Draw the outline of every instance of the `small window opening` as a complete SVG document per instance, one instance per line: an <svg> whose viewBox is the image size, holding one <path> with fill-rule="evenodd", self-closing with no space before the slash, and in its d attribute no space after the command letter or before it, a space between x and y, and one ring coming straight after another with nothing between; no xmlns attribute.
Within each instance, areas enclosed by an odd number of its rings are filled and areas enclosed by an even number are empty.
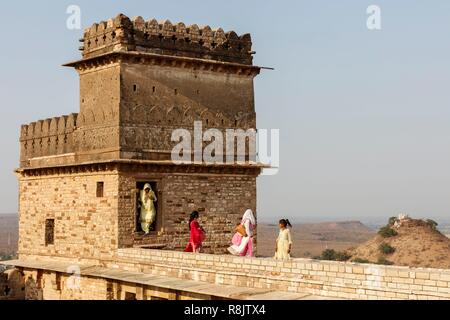
<svg viewBox="0 0 450 320"><path fill-rule="evenodd" d="M97 187L96 194L97 198L101 198L104 197L104 182L97 182Z"/></svg>
<svg viewBox="0 0 450 320"><path fill-rule="evenodd" d="M138 300L136 299L136 295L135 293L125 292L125 299L126 301L133 300Z"/></svg>
<svg viewBox="0 0 450 320"><path fill-rule="evenodd" d="M55 220L53 219L47 219L45 223L45 246L54 245L54 236Z"/></svg>
<svg viewBox="0 0 450 320"><path fill-rule="evenodd" d="M55 289L59 291L61 291L61 275L62 274L58 273L56 275L56 280L55 287L56 287Z"/></svg>
<svg viewBox="0 0 450 320"><path fill-rule="evenodd" d="M156 87L154 85L152 89L153 93L157 92L156 91Z"/></svg>
<svg viewBox="0 0 450 320"><path fill-rule="evenodd" d="M178 89L175 89L174 92L175 95L178 95Z"/></svg>
<svg viewBox="0 0 450 320"><path fill-rule="evenodd" d="M133 91L136 92L137 92L137 86L135 83L133 86Z"/></svg>

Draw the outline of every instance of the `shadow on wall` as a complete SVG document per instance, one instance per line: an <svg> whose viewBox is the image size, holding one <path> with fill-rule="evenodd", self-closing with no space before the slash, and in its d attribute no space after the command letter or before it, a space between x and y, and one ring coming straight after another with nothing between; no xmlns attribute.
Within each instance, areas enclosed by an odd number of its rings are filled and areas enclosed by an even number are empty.
<svg viewBox="0 0 450 320"><path fill-rule="evenodd" d="M29 277L26 281L23 287L23 292L20 298L27 300L43 300L43 291L37 283L32 277ZM23 280L23 275L22 278Z"/></svg>
<svg viewBox="0 0 450 320"><path fill-rule="evenodd" d="M26 287L29 283L25 284L24 277L23 273L15 269L11 269L0 273L0 300L25 300L26 296Z"/></svg>

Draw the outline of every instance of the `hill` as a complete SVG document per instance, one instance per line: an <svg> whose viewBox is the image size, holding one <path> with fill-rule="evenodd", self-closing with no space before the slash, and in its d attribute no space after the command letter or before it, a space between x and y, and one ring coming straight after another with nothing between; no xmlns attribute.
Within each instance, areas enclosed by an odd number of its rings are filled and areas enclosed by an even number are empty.
<svg viewBox="0 0 450 320"><path fill-rule="evenodd" d="M436 229L436 223L430 220L428 221L407 218L392 220L390 224L384 228L382 232L364 244L349 252L352 260L362 261L366 260L370 262L377 263L391 264L403 266L422 267L439 268L450 269L450 239Z"/></svg>

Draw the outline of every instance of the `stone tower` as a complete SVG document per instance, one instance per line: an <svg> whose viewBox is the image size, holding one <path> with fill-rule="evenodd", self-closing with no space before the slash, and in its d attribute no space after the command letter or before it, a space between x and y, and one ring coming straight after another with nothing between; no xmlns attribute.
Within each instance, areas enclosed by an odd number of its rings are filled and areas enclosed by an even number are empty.
<svg viewBox="0 0 450 320"><path fill-rule="evenodd" d="M95 24L85 31L81 47L82 59L65 65L76 69L80 77L80 113L39 121L22 126L20 167L17 171L20 184L20 229L19 252L21 256L56 256L80 258L94 256L107 259L114 255L116 249L140 246L180 250L187 244L189 230L187 222L192 211L197 209L201 214L201 222L208 234L205 246L205 252L222 253L229 244L233 228L247 208L256 209L256 179L262 167L250 160L244 164L176 164L171 161L171 152L175 144L171 139L173 130L181 128L193 131L195 121L202 123L203 128L232 129L256 129L253 80L260 71L259 67L253 66L251 37L208 27L188 26L169 22L145 21L140 17L131 20L122 14L113 19ZM158 198L156 203L157 217L149 236L140 231L138 194L145 183L150 183Z"/></svg>

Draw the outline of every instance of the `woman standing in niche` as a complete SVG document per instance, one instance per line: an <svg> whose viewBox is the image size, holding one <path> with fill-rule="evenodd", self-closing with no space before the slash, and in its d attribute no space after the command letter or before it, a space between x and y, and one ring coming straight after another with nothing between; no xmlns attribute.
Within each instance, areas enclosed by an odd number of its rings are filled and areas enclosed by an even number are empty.
<svg viewBox="0 0 450 320"><path fill-rule="evenodd" d="M187 252L200 253L202 248L202 244L205 239L205 231L200 225L198 221L199 217L199 212L195 211L191 213L189 224L190 234L190 238L189 243L184 251Z"/></svg>
<svg viewBox="0 0 450 320"><path fill-rule="evenodd" d="M141 203L140 217L141 227L145 234L149 234L150 228L156 220L156 209L154 204L157 200L157 198L151 187L152 186L148 183L144 185L144 189L140 191L140 205Z"/></svg>

